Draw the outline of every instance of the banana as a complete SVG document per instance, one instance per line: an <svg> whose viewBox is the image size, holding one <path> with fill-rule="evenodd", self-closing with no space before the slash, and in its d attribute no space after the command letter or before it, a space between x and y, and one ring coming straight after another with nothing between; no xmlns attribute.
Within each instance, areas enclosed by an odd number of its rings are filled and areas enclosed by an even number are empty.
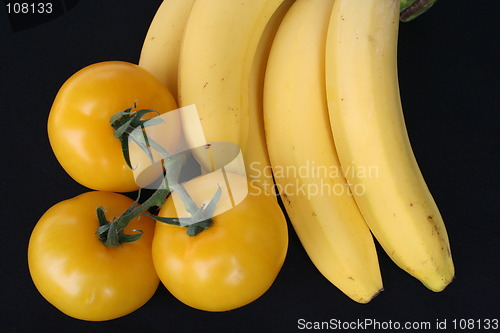
<svg viewBox="0 0 500 333"><path fill-rule="evenodd" d="M251 136L247 142L245 149L245 157L250 176L249 189L257 192L261 190L270 195L276 195L273 188L274 184L267 146L264 126L263 111L263 92L265 76L269 54L277 31L284 17L295 1L296 0L285 0L275 12L268 23L261 37L254 60L250 78L249 101L249 132Z"/></svg>
<svg viewBox="0 0 500 333"><path fill-rule="evenodd" d="M382 290L382 282L374 240L352 196L348 185L341 171L329 123L325 85L325 50L326 36L333 0L297 0L285 17L274 39L267 66L264 89L264 119L267 144L276 184L293 227L312 262L327 279L349 297L358 303L367 303Z"/></svg>
<svg viewBox="0 0 500 333"><path fill-rule="evenodd" d="M454 278L454 267L447 232L441 215L421 173L411 147L404 121L399 91L397 71L397 48L399 13L399 0L337 0L332 10L327 38L326 61L326 83L330 122L338 154L346 176L361 212L374 235L386 252L398 266L419 280L430 290L441 292Z"/></svg>
<svg viewBox="0 0 500 333"><path fill-rule="evenodd" d="M265 47L257 54L261 40L266 27L279 7L291 0L196 0L187 23L182 43L179 67L179 106L196 105L205 137L207 142L229 142L238 144L241 148L248 178L253 188L274 196L266 149L263 143L265 139L262 129L261 103L257 99L256 82L261 80L257 72L265 61L255 57L266 57ZM185 126L185 137L194 147L199 137L195 133L190 133L189 126ZM279 21L279 14L273 18Z"/></svg>
<svg viewBox="0 0 500 333"><path fill-rule="evenodd" d="M138 64L150 72L169 89L173 96L177 99L178 85L178 70L180 49L182 37L194 0L164 0L158 9L150 25L143 44Z"/></svg>

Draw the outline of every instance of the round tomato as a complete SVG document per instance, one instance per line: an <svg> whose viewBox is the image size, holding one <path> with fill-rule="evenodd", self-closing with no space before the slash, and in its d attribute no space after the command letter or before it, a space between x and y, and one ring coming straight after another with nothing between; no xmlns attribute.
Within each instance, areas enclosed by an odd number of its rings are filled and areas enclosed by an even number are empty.
<svg viewBox="0 0 500 333"><path fill-rule="evenodd" d="M284 262L288 245L287 225L283 213L275 199L262 193L258 195L250 193L239 204L229 209L231 202L227 191L223 190L216 209L211 226L194 236L189 236L184 227L157 222L153 242L153 258L156 270L163 284L177 299L194 308L209 311L225 311L243 306L255 300L265 293L275 280ZM190 180L184 187L199 207L209 204L217 189L217 181L213 173ZM175 190L160 210L159 217L190 217L176 201ZM232 174L226 174L231 190L231 196L236 197L247 188L246 178Z"/></svg>
<svg viewBox="0 0 500 333"><path fill-rule="evenodd" d="M153 109L161 114L177 108L175 100L169 91L154 76L144 69L132 63L117 61L107 61L90 65L82 69L69 78L58 91L48 118L48 135L51 146L58 161L70 176L81 184L91 189L116 192L130 192L138 189L132 171L124 159L120 141L113 136L114 131L110 124L110 119L112 115L135 105L137 110L144 109ZM175 143L180 132L164 133L171 142ZM149 113L149 118L155 115ZM174 128L180 129L180 125Z"/></svg>
<svg viewBox="0 0 500 333"><path fill-rule="evenodd" d="M136 234L140 229L143 233L139 240L129 243L124 243L117 247L107 247L97 238L96 231L99 226L96 210L100 205L105 209L107 220L120 215L132 205L133 200L118 193L94 191L85 193L52 206L41 218L36 225L30 238L28 250L28 263L31 276L36 287L43 297L62 312L72 317L84 320L95 321L108 320L129 314L143 305L154 295L159 283L159 278L155 271L152 259L151 246L154 230L154 220L144 216L139 219L133 219L123 231L127 234Z"/></svg>

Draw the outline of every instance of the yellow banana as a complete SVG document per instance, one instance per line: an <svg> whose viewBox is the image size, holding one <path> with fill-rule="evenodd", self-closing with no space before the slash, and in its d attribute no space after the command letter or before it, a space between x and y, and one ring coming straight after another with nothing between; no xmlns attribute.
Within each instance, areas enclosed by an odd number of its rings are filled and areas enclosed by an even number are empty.
<svg viewBox="0 0 500 333"><path fill-rule="evenodd" d="M325 46L329 17L334 0L297 0L285 17L275 37L270 54L266 74L264 90L264 117L267 143L275 180L290 220L300 240L312 261L321 273L344 293L356 302L367 303L382 289L382 282L374 240L350 192L348 184L342 174L329 123L325 86Z"/></svg>
<svg viewBox="0 0 500 333"><path fill-rule="evenodd" d="M447 232L443 220L418 166L410 144L404 121L399 92L397 72L397 47L399 16L399 0L337 0L332 10L327 40L326 61L326 79L330 121L337 150L346 176L361 212L374 235L387 253L397 265L422 282L425 286L434 291L442 291L454 277L454 269Z"/></svg>
<svg viewBox="0 0 500 333"><path fill-rule="evenodd" d="M151 23L144 41L139 60L139 65L150 72L169 89L173 96L177 99L178 73L179 56L182 37L188 17L195 0L164 0L158 9Z"/></svg>
<svg viewBox="0 0 500 333"><path fill-rule="evenodd" d="M256 128L262 127L260 114L262 110L260 102L256 100L255 81L256 60L257 50L266 27L281 4L291 0L243 0L239 1L229 0L196 0L190 14L182 42L179 70L179 106L196 105L207 142L229 142L237 144L241 147L248 177L251 182L263 185L264 180L272 184L265 149L263 131ZM188 141L196 142L198 137L186 130L185 135ZM272 195L272 188L268 185L266 193ZM261 51L259 57L266 56L265 51Z"/></svg>
<svg viewBox="0 0 500 333"><path fill-rule="evenodd" d="M274 186L265 135L263 113L263 92L266 69L270 50L277 31L285 15L295 0L285 0L276 11L268 23L261 37L254 60L250 78L249 99L249 138L245 147L245 159L250 178L249 189L257 192L261 190L271 195L275 195ZM260 185L259 189L253 185Z"/></svg>

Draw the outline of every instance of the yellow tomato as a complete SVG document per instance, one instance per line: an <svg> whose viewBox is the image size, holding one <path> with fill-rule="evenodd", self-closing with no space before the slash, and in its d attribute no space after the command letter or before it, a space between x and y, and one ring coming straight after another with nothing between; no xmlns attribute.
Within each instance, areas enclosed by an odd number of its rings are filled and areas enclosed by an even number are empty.
<svg viewBox="0 0 500 333"><path fill-rule="evenodd" d="M220 214L213 217L213 223L209 228L194 236L189 236L186 232L186 228L157 222L153 242L153 258L156 269L161 281L176 298L189 306L206 311L225 311L243 306L255 300L265 293L276 278L284 262L288 244L287 224L282 211L275 199L263 194L259 195L250 193L243 201L229 210L224 209L214 212ZM186 189L198 206L209 203L217 188L215 177L213 173L193 179L184 185ZM167 199L158 216L167 217L187 217L186 213L178 204L174 205L176 194L175 192ZM227 173L227 177L233 195L246 187L246 178ZM218 206L227 208L229 200L227 192L223 191Z"/></svg>
<svg viewBox="0 0 500 333"><path fill-rule="evenodd" d="M91 189L118 192L130 192L138 189L132 171L125 162L119 140L114 137L110 121L111 116L137 104L137 110L150 109L163 113L176 109L176 103L170 92L151 74L144 69L132 63L117 61L106 61L85 67L73 75L62 85L53 103L48 120L48 134L51 146L59 162L69 175L79 183ZM178 137L178 133L164 133L174 139Z"/></svg>
<svg viewBox="0 0 500 333"><path fill-rule="evenodd" d="M104 207L108 220L125 212L132 204L133 200L120 194L96 191L85 193L52 206L41 218L36 225L30 238L28 250L28 263L31 276L36 287L43 297L61 311L69 316L83 320L98 321L113 319L130 313L145 304L154 294L159 283L159 278L155 271L152 259L151 246L154 230L154 221L146 216L133 220L123 231L127 234L136 234L138 229L143 231L141 238L133 243L124 243L119 247L106 247L95 234L99 224L95 210L100 206Z"/></svg>

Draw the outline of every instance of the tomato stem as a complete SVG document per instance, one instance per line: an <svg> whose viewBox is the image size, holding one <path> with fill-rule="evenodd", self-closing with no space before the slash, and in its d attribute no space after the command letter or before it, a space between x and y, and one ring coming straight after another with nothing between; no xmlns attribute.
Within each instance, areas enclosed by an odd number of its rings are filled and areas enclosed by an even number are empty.
<svg viewBox="0 0 500 333"><path fill-rule="evenodd" d="M153 110L146 109L135 111L136 106L134 102L134 106L113 115L110 119L110 123L114 130L114 136L121 142L123 155L128 166L132 168L129 153L129 139L138 145L149 157L153 163L158 163L153 160L151 148L157 151L162 156L161 165L163 169L163 176L161 184L156 190L146 201L139 205L140 190L137 198L129 209L119 216L110 221L106 217L104 207L98 207L96 212L99 222L99 226L96 233L98 237L107 247L118 247L123 243L137 241L141 236L143 231L137 230L136 234L126 234L122 232L132 220L143 215L149 216L161 222L179 226L187 227L187 234L193 236L210 227L215 207L221 196L220 187L208 205L199 207L182 185L178 183L182 169L187 159L187 152L172 155L160 145L146 135L145 127L159 124L164 120L157 118L146 120L141 119L145 114L153 112L159 114ZM184 204L187 211L191 216L190 218L165 218L146 213L151 207L161 207L171 192L175 192ZM137 128L142 128L138 135L133 131Z"/></svg>
<svg viewBox="0 0 500 333"><path fill-rule="evenodd" d="M152 215L148 215L158 221L164 223L172 225L181 226L187 227L187 234L190 236L194 236L207 229L212 225L212 217L215 210L216 205L220 199L222 191L219 186L214 196L208 204L199 208L192 212L190 212L191 216L190 218L177 218L161 217ZM187 193L183 188L183 190L187 195ZM187 202L183 201L184 205Z"/></svg>
<svg viewBox="0 0 500 333"><path fill-rule="evenodd" d="M109 222L105 216L104 207L97 207L97 214L100 226L97 230L98 237L106 246L113 247L117 247L126 242L132 242L137 240L141 237L142 233L140 230L138 234L131 235L122 233L123 231L133 219L139 217L153 207L161 207L170 193L167 178L165 175L162 183L156 190L145 202L140 205L138 203L140 196L140 192L131 207L121 215ZM180 169L184 161L180 160L175 162L171 163L173 170Z"/></svg>

